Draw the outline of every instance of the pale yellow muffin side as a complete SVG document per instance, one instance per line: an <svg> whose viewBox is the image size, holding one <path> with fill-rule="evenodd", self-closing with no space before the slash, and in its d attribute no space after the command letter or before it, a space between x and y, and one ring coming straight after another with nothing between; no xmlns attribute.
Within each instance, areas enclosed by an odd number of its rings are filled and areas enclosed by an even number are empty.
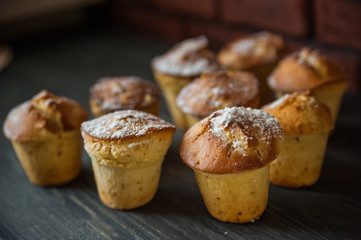
<svg viewBox="0 0 361 240"><path fill-rule="evenodd" d="M47 136L42 139L29 141L20 141L12 140L12 144L21 163L30 181L37 185L44 186L60 185L68 182L75 178L80 173L82 164L81 159L81 141L80 130L75 130L71 131L61 132L57 134L47 134Z"/></svg>
<svg viewBox="0 0 361 240"><path fill-rule="evenodd" d="M249 69L243 69L252 73L256 76L259 81L260 85L260 95L261 97L260 102L260 106L264 105L274 100L274 95L272 89L269 87L267 82L268 76L272 73L273 69L277 66L278 62L278 60L276 60L276 61L268 63L253 67Z"/></svg>
<svg viewBox="0 0 361 240"><path fill-rule="evenodd" d="M146 140L140 142L128 143L124 144L120 143L112 143L112 148L115 149L114 153L121 161L117 162L102 158L98 156L89 154L92 160L92 164L98 191L101 201L108 207L119 209L133 209L144 205L150 201L154 196L158 187L162 163L166 152L171 143L172 136L166 136L161 135L157 136L153 136Z"/></svg>
<svg viewBox="0 0 361 240"><path fill-rule="evenodd" d="M153 69L154 76L160 86L165 97L168 109L176 126L182 129L182 130L186 130L188 125L186 119L185 113L179 108L176 102L178 94L182 88L191 82L195 78L189 77L174 76L170 75L161 73Z"/></svg>
<svg viewBox="0 0 361 240"><path fill-rule="evenodd" d="M85 148L91 159L99 196L101 200L106 206L117 209L130 209L139 207L150 201L153 197L158 187L161 167L165 155L172 141L175 127L163 120L151 114L140 111L132 110L124 110L122 111L117 111L83 123L81 127Z"/></svg>
<svg viewBox="0 0 361 240"><path fill-rule="evenodd" d="M194 125L201 120L202 120L202 118L194 116L190 114L184 113L185 115L185 125L186 129L188 129L192 127Z"/></svg>
<svg viewBox="0 0 361 240"><path fill-rule="evenodd" d="M268 196L270 163L279 155L280 146L283 141L283 131L276 118L262 110L240 107L233 107L217 111L194 125L183 137L180 147L180 154L183 161L194 170L196 177L205 205L212 216L224 222L242 223L251 222L260 217L266 208Z"/></svg>
<svg viewBox="0 0 361 240"><path fill-rule="evenodd" d="M268 197L269 174L270 164L256 170L230 174L213 174L194 170L198 185L202 194L206 206L210 214L214 217L225 222L242 223L254 221L262 215L267 205Z"/></svg>
<svg viewBox="0 0 361 240"><path fill-rule="evenodd" d="M89 102L91 110L92 113L95 118L99 117L103 115L104 115L101 110L100 104L99 106L93 99L90 99Z"/></svg>
<svg viewBox="0 0 361 240"><path fill-rule="evenodd" d="M299 136L285 136L285 140L282 145L280 154L275 161L271 163L270 179L273 184L286 187L297 188L304 186L311 186L318 180L320 175L328 138L328 132L318 133L318 134Z"/></svg>
<svg viewBox="0 0 361 240"><path fill-rule="evenodd" d="M348 82L342 81L338 82L336 82L330 83L315 89L312 92L319 100L329 107L330 111L335 122L338 116L339 110L342 100L342 98L348 86Z"/></svg>

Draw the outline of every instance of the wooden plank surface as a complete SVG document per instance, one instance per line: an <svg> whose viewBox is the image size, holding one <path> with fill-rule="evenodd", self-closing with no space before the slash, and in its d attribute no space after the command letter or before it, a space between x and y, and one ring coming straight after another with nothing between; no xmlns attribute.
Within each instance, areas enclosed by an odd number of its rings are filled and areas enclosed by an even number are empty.
<svg viewBox="0 0 361 240"><path fill-rule="evenodd" d="M209 215L202 201L192 170L183 164L179 157L178 148L183 132L177 131L172 145L164 162L159 189L153 200L147 205L138 209L129 211L117 211L103 206L98 197L92 171L89 157L83 152L83 170L79 177L72 182L61 187L45 188L37 187L29 182L8 140L2 134L0 138L1 151L0 160L0 237L7 239L251 239L356 239L361 237L361 146L359 138L361 134L361 101L359 97L346 96L334 134L330 138L321 177L318 183L312 187L293 190L270 186L269 204L263 216L257 222L240 225L220 222ZM152 57L165 51L171 45L126 34L116 33L108 30L99 32L90 31L68 34L61 37L43 38L33 41L14 44L15 56L14 63L0 74L0 114L2 124L9 110L16 105L30 98L44 88L57 94L75 99L88 108L89 87L99 76L114 75L136 75L153 80L149 65ZM161 118L171 121L163 100L161 114Z"/></svg>

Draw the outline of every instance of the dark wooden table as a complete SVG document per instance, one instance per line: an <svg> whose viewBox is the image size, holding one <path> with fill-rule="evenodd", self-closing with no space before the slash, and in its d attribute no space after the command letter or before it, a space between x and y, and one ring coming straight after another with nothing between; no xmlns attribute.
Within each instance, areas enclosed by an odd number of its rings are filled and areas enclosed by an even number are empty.
<svg viewBox="0 0 361 240"><path fill-rule="evenodd" d="M29 182L8 140L2 134L0 138L1 151L0 160L0 236L6 239L248 239L356 239L361 237L361 98L346 95L334 134L330 137L321 177L317 184L312 187L292 190L270 185L269 204L264 214L257 222L240 225L220 222L209 215L202 201L192 170L183 164L178 153L178 148L183 132L177 131L172 145L165 159L158 192L150 203L138 209L129 211L118 211L105 207L98 198L89 157L83 153L83 170L79 177L69 184L60 187L42 188L34 185ZM32 41L24 41L13 46L15 51L15 61L9 68L0 73L0 114L2 124L9 110L18 104L30 98L43 88L56 94L73 98L88 108L89 87L98 77L106 75L136 75L153 80L149 66L149 62L153 56L164 52L170 45L152 40L107 30L107 31L89 31L67 34L51 38L45 37ZM166 120L171 121L163 101L161 115Z"/></svg>

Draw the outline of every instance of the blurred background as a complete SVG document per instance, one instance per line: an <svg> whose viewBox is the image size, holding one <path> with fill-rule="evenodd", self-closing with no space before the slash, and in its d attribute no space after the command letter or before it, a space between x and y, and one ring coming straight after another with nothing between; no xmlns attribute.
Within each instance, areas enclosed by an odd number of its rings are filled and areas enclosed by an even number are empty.
<svg viewBox="0 0 361 240"><path fill-rule="evenodd" d="M70 34L80 34L91 31L113 31L119 33L136 33L142 36L147 36L171 43L179 41L185 38L202 34L206 35L210 39L211 48L217 50L228 41L240 35L265 30L281 34L285 39L289 50L296 50L305 45L320 49L345 67L351 76L351 84L348 93L360 95L361 81L361 0L196 0L61 0L0 0L0 71L12 61L16 61L16 53L12 59L12 48L18 44L24 45L28 42L43 41L47 38L55 38L64 39Z"/></svg>

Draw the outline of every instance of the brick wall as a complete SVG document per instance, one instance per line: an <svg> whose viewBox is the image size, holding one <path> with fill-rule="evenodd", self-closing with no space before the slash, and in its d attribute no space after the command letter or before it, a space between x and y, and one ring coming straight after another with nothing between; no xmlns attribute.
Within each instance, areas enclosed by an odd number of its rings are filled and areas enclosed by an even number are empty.
<svg viewBox="0 0 361 240"><path fill-rule="evenodd" d="M361 94L361 0L113 0L112 7L112 15L117 23L127 25L137 31L155 36L169 41L176 42L188 37L204 34L209 38L213 49L217 50L228 41L240 35L263 30L269 30L283 35L290 51L296 50L305 45L321 49L332 58L343 65L350 74L352 79L349 91Z"/></svg>

